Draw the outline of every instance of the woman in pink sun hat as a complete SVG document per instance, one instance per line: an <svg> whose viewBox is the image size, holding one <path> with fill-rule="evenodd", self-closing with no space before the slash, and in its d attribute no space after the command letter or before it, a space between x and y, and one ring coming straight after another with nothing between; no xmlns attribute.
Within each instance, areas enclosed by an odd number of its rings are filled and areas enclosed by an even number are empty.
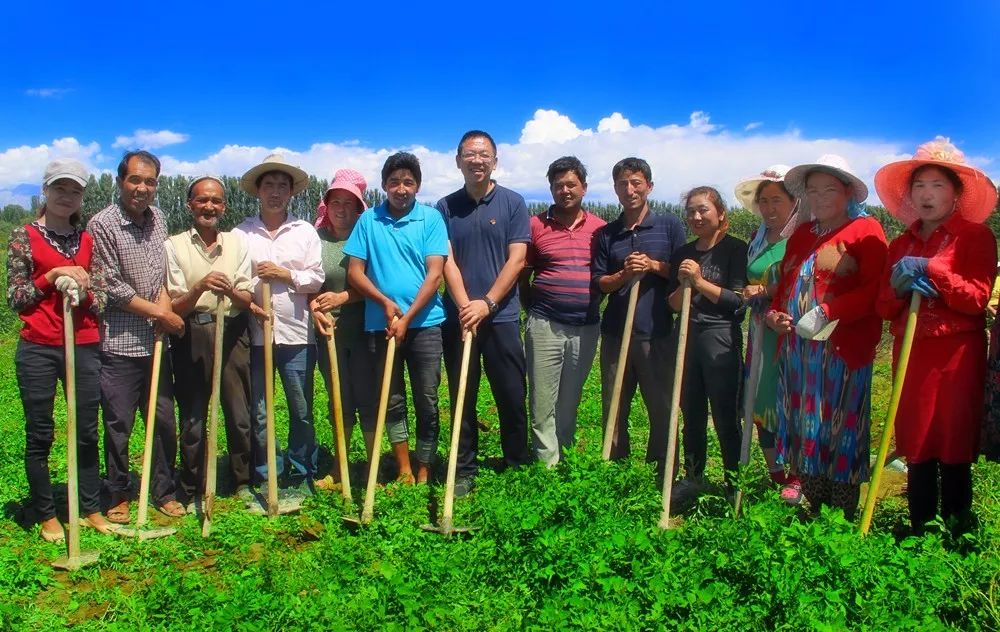
<svg viewBox="0 0 1000 632"><path fill-rule="evenodd" d="M310 307L318 335L317 339L319 368L329 391L331 375L324 341L319 338L328 336L333 329L331 315L336 322L335 335L338 360L345 437L349 445L355 422L359 420L369 455L374 439L377 399L371 385L377 383L376 369L371 354L367 352L364 334L364 304L362 296L347 284L347 258L342 250L358 218L367 207L364 196L367 186L364 176L353 169L340 169L335 174L332 182L318 205L315 225L320 238L325 281L319 293L311 298ZM340 481L336 453L329 476L316 481L316 488L331 490L337 488ZM333 422L332 400L328 411Z"/></svg>
<svg viewBox="0 0 1000 632"><path fill-rule="evenodd" d="M874 183L886 209L909 228L891 243L877 307L880 315L890 322L896 364L912 291L923 295L896 423L897 450L907 457L909 514L914 530L919 531L937 515L964 523L971 513L972 499L971 463L978 457L986 368L985 310L997 269L996 239L983 223L997 204L997 190L987 175L967 164L964 155L946 139L941 137L920 146L912 159L888 164L877 172Z"/></svg>

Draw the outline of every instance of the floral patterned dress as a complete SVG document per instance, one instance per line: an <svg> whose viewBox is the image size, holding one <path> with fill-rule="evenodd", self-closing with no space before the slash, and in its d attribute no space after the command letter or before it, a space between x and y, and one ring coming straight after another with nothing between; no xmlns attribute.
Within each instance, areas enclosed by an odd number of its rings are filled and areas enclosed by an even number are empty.
<svg viewBox="0 0 1000 632"><path fill-rule="evenodd" d="M777 391L778 429L776 447L786 463L801 474L857 485L867 480L869 473L871 363L852 371L835 351L831 341L813 341L791 334L782 348L778 368ZM785 310L795 321L818 304L814 285L816 253L802 263L794 281Z"/></svg>

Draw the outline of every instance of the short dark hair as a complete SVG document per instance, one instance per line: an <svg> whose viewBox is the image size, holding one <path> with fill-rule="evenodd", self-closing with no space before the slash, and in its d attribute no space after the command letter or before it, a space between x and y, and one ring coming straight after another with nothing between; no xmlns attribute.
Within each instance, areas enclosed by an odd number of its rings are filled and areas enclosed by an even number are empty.
<svg viewBox="0 0 1000 632"><path fill-rule="evenodd" d="M421 170L418 158L414 154L407 152L397 152L386 159L381 172L382 183L383 187L391 174L395 171L402 169L410 171L418 186L420 186L422 177Z"/></svg>
<svg viewBox="0 0 1000 632"><path fill-rule="evenodd" d="M494 140L490 134L481 130L476 129L474 130L470 130L463 134L458 145L457 152L460 155L462 146L469 139L480 137L484 138L489 142L495 155L497 152L497 146Z"/></svg>
<svg viewBox="0 0 1000 632"><path fill-rule="evenodd" d="M159 177L161 168L160 160L153 154L145 150L136 150L126 152L123 156L117 168L117 172L119 180L124 180L128 174L128 168L130 159L137 158L141 161L154 166L157 178Z"/></svg>
<svg viewBox="0 0 1000 632"><path fill-rule="evenodd" d="M564 156L552 162L548 168L547 177L551 187L555 178L567 172L574 172L582 183L586 185L587 172L586 168L580 160L574 156Z"/></svg>
<svg viewBox="0 0 1000 632"><path fill-rule="evenodd" d="M755 203L759 202L760 198L764 189L768 186L773 184L778 185L781 191L794 202L795 198L789 191L785 185L784 181L778 180L768 180L764 179L758 184L754 194L753 200Z"/></svg>
<svg viewBox="0 0 1000 632"><path fill-rule="evenodd" d="M271 170L263 173L256 178L255 183L255 188L259 189L261 183L264 178L269 175L279 174L287 178L290 188L294 188L295 183L292 175L284 171L278 170Z"/></svg>
<svg viewBox="0 0 1000 632"><path fill-rule="evenodd" d="M652 175L650 166L645 160L635 157L627 157L615 164L612 170L612 176L613 182L617 181L619 176L624 172L636 173L637 172L642 173L648 183L652 183Z"/></svg>
<svg viewBox="0 0 1000 632"><path fill-rule="evenodd" d="M910 176L908 190L912 190L913 184L919 175L931 169L936 169L943 173L952 185L957 195L960 195L964 189L964 184L959 176L951 168L936 164L925 164L914 169Z"/></svg>
<svg viewBox="0 0 1000 632"><path fill-rule="evenodd" d="M722 216L720 223L720 232L726 233L730 225L728 214L728 208L724 199L720 193L716 188L709 186L699 186L690 190L682 196L682 200L685 210L691 198L701 195L705 195Z"/></svg>

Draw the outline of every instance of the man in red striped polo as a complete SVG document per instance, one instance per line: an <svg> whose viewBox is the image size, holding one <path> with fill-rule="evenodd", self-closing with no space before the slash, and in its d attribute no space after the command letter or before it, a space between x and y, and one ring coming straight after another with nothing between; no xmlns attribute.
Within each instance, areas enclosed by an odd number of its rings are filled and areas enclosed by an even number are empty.
<svg viewBox="0 0 1000 632"><path fill-rule="evenodd" d="M533 442L536 457L553 467L559 460L561 453L573 445L583 385L595 357L599 330L599 307L601 295L592 282L591 260L595 233L607 223L583 209L582 202L587 189L585 167L575 156L565 156L550 164L547 174L554 203L548 210L531 218L527 261L524 278L527 282L524 294L528 314L525 336Z"/></svg>

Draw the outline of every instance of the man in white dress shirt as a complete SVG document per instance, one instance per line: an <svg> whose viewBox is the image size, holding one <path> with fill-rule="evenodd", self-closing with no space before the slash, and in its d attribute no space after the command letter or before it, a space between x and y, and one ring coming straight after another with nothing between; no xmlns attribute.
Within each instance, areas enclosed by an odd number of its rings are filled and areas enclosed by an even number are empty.
<svg viewBox="0 0 1000 632"><path fill-rule="evenodd" d="M251 386L253 405L251 437L252 461L255 471L255 482L260 483L267 479L265 381L263 356L264 344L272 344L274 363L280 377L288 405L289 425L287 454L276 459L279 477L287 470L286 482L293 488L314 478L317 466L317 455L313 417L313 377L316 349L308 304L309 294L319 291L324 279L321 258L321 244L315 229L309 222L292 217L288 212L289 199L306 188L308 177L304 171L285 162L280 155L271 155L241 177L241 187L260 200L260 215L246 219L233 231L245 238L252 265L254 301L266 310L262 298L263 282L270 282L273 317L273 339L265 342L261 324L251 318Z"/></svg>

